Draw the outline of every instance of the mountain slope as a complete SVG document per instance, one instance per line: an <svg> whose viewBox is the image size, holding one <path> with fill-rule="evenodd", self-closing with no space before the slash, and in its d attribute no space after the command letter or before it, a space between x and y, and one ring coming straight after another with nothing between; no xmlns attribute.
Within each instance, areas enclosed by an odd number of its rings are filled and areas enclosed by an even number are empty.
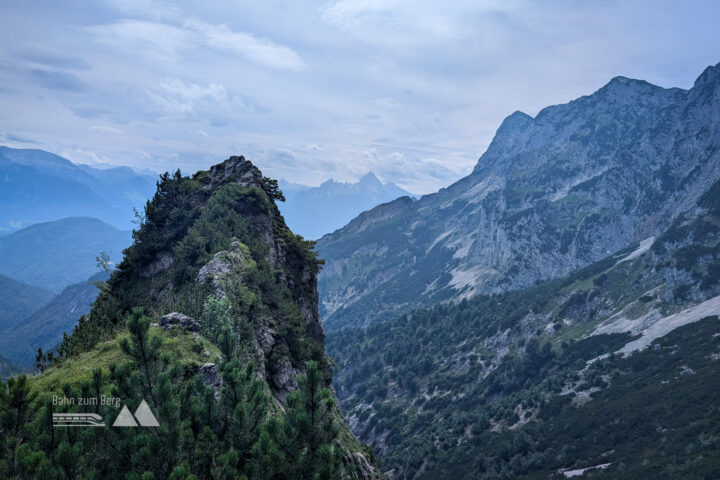
<svg viewBox="0 0 720 480"><path fill-rule="evenodd" d="M28 149L16 149L0 146L0 203L3 207L0 211L0 228L13 230L23 226L71 216L85 216L96 217L123 229L129 228L133 219L133 208L141 209L155 189L155 176L138 173L127 167L100 169L75 164L60 156L40 150Z"/></svg>
<svg viewBox="0 0 720 480"><path fill-rule="evenodd" d="M354 328L328 332L328 350L339 366L334 382L353 431L376 450L394 479L566 478L562 473L603 464L591 478L716 478L720 472L720 459L713 438L720 434L717 376L720 362L720 180L701 196L696 205L680 215L659 239L640 242L565 277L525 289L470 298L455 304L443 304L362 329Z"/></svg>
<svg viewBox="0 0 720 480"><path fill-rule="evenodd" d="M23 370L20 366L0 355L0 380L19 374Z"/></svg>
<svg viewBox="0 0 720 480"><path fill-rule="evenodd" d="M0 330L0 351L2 355L13 361L26 367L33 366L38 348L42 348L46 353L59 345L63 338L63 333L71 333L79 318L88 313L92 304L96 299L98 292L95 282L107 280L108 274L103 271L85 281L70 285L47 303L39 302L34 305L43 305L26 316L12 327Z"/></svg>
<svg viewBox="0 0 720 480"><path fill-rule="evenodd" d="M618 77L590 96L542 110L534 119L518 111L506 118L472 174L445 189L414 202L402 198L361 214L344 228L322 238L316 248L327 263L319 278L322 313L327 330L349 325L366 325L416 307L484 292L497 292L526 287L545 279L558 277L598 260L634 242L659 236L680 213L691 207L720 174L720 65L706 68L690 90L660 88L642 81Z"/></svg>
<svg viewBox="0 0 720 480"><path fill-rule="evenodd" d="M0 275L0 331L13 327L23 320L40 306L44 304L52 298L54 294L50 290L20 282L4 275ZM4 350L0 348L0 355Z"/></svg>
<svg viewBox="0 0 720 480"><path fill-rule="evenodd" d="M355 183L347 183L337 182L331 179L316 187L305 187L294 184L285 183L280 185L286 197L286 202L280 205L280 210L291 229L306 238L316 239L343 226L354 217L364 211L402 196L413 196L411 194L392 183L383 184L371 171Z"/></svg>
<svg viewBox="0 0 720 480"><path fill-rule="evenodd" d="M97 219L84 217L71 217L51 222L36 224L0 238L0 273L16 278L22 281L58 291L73 283L83 281L98 271L96 258L102 251L109 252L111 261L118 263L122 257L122 250L131 243L131 232L121 231L112 226Z"/></svg>
<svg viewBox="0 0 720 480"><path fill-rule="evenodd" d="M97 397L105 391L119 398L113 405L99 405L94 411L103 418L124 415L129 424L133 414L117 414L121 404L152 411L157 425L135 431L111 426L48 436L44 429L22 431L34 458L50 455L49 462L0 462L0 475L29 469L35 476L69 468L86 476L109 478L233 478L267 479L324 478L380 479L369 450L352 435L339 409L331 386L332 372L324 346L324 333L318 317L316 275L320 265L310 243L288 230L274 202L281 197L278 186L242 157L234 157L190 177L164 174L145 212L145 220L133 234L134 242L103 287L91 310L57 349L63 358L30 383L40 392L84 392ZM65 448L79 448L78 455L61 459L52 452ZM0 419L12 414L3 400L21 394L0 395ZM21 437L22 421L6 427L15 434L7 442ZM7 385L8 392L25 388L21 379ZM49 417L52 405L46 405L43 414ZM0 452L13 451L14 444Z"/></svg>

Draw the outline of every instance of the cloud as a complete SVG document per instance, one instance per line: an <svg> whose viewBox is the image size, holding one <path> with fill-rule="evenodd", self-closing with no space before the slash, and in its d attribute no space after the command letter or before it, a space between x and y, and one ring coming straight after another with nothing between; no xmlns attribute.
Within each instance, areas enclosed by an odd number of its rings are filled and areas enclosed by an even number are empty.
<svg viewBox="0 0 720 480"><path fill-rule="evenodd" d="M48 89L59 90L68 92L79 93L88 91L90 87L79 79L74 75L68 73L48 70L31 70L28 72L32 81L38 85Z"/></svg>
<svg viewBox="0 0 720 480"><path fill-rule="evenodd" d="M109 45L126 53L134 55L138 54L155 59L177 60L187 55L189 51L198 46L236 55L256 64L276 69L301 70L306 66L297 53L290 48L263 38L259 38L249 33L232 30L226 25L216 25L192 18L187 18L179 25L155 21L127 19L111 24L88 27L88 31L100 42Z"/></svg>
<svg viewBox="0 0 720 480"><path fill-rule="evenodd" d="M120 134L124 132L120 129L115 127L109 126L91 126L89 129L90 131L99 133Z"/></svg>
<svg viewBox="0 0 720 480"><path fill-rule="evenodd" d="M91 26L86 29L90 32L98 42L111 46L127 55L140 55L154 59L174 59L180 56L184 46L189 44L191 38L185 30L165 23L141 20L122 20L112 24Z"/></svg>
<svg viewBox="0 0 720 480"><path fill-rule="evenodd" d="M617 74L668 86L689 87L705 66L717 63L720 31L716 26L720 5L714 0L698 0L691 6L665 0L651 10L641 2L599 2L503 0L311 0L307 2L259 2L131 0L102 0L98 2L3 2L0 28L0 130L32 138L38 147L93 162L91 152L110 163L190 172L210 166L232 154L244 154L270 175L315 186L330 177L353 182L369 170L418 194L438 189L469 173L505 116L517 109L534 115L540 108L591 93Z"/></svg>
<svg viewBox="0 0 720 480"><path fill-rule="evenodd" d="M199 40L206 46L222 51L230 52L245 58L250 61L269 67L282 69L299 70L303 69L305 65L296 52L285 46L279 45L269 40L257 38L251 34L232 30L225 25L213 25L197 19L189 19L184 22L185 28L196 33Z"/></svg>
<svg viewBox="0 0 720 480"><path fill-rule="evenodd" d="M45 67L84 71L90 69L89 63L81 59L57 55L51 52L38 50L29 50L19 55L25 62L38 65Z"/></svg>
<svg viewBox="0 0 720 480"><path fill-rule="evenodd" d="M10 133L2 133L0 136L4 137L7 142L13 142L27 144L37 144L40 143L34 140L24 137Z"/></svg>
<svg viewBox="0 0 720 480"><path fill-rule="evenodd" d="M322 11L322 20L340 29L346 33L368 43L398 46L416 46L425 44L449 42L460 40L470 34L476 26L468 22L468 18L478 15L512 10L520 3L516 0L499 0L438 2L433 0L338 0L326 6Z"/></svg>
<svg viewBox="0 0 720 480"><path fill-rule="evenodd" d="M139 16L156 20L160 20L176 18L180 15L180 9L172 5L154 0L106 0L106 3L120 12L127 15Z"/></svg>
<svg viewBox="0 0 720 480"><path fill-rule="evenodd" d="M148 92L149 98L160 108L163 113L169 115L188 116L204 114L235 113L239 111L252 112L252 108L246 104L241 97L230 95L222 84L211 83L204 86L193 83L188 83L176 78L164 79L157 89Z"/></svg>

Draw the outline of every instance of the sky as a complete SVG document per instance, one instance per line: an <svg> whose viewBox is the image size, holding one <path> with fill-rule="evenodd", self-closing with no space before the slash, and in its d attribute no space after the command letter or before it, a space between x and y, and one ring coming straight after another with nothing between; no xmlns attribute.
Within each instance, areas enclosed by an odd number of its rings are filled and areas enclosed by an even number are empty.
<svg viewBox="0 0 720 480"><path fill-rule="evenodd" d="M400 0L268 1L218 0L163 2L159 0L0 0L0 144L21 148L41 148L61 155L77 163L123 165L159 171L180 169L187 174L210 166L232 155L243 155L272 177L315 186L329 178L353 182L369 171L414 193L430 193L470 173L503 119L517 109L533 116L545 106L562 103L593 92L617 75L643 79L660 86L689 88L705 67L720 62L720 2L713 0L660 1L628 0L591 1L463 0L452 1Z"/></svg>

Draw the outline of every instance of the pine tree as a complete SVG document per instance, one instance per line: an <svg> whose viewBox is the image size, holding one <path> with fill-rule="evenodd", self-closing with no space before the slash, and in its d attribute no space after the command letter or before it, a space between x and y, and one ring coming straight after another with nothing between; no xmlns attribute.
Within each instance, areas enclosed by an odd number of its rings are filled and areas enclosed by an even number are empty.
<svg viewBox="0 0 720 480"><path fill-rule="evenodd" d="M325 387L321 372L316 361L308 361L306 365L306 374L298 376L298 389L288 395L283 433L278 442L284 449L285 455L293 469L290 478L299 478L312 480L341 478L339 455L335 452L334 443L340 431L334 416L334 400L328 388Z"/></svg>

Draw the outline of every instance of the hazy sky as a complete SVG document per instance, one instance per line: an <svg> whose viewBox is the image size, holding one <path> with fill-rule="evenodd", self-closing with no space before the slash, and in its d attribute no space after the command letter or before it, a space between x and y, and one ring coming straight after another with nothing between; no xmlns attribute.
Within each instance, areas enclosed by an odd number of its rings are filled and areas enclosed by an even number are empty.
<svg viewBox="0 0 720 480"><path fill-rule="evenodd" d="M706 66L720 61L720 1L531 1L515 0L441 1L433 0L235 1L53 0L0 0L0 145L51 150L76 162L122 164L159 170L180 168L187 173L214 164L233 154L242 154L259 165L266 175L313 185L326 179L355 180L369 170L416 193L429 193L469 173L504 117L518 109L534 116L541 108L593 92L615 75L644 79L658 85L688 88Z"/></svg>

